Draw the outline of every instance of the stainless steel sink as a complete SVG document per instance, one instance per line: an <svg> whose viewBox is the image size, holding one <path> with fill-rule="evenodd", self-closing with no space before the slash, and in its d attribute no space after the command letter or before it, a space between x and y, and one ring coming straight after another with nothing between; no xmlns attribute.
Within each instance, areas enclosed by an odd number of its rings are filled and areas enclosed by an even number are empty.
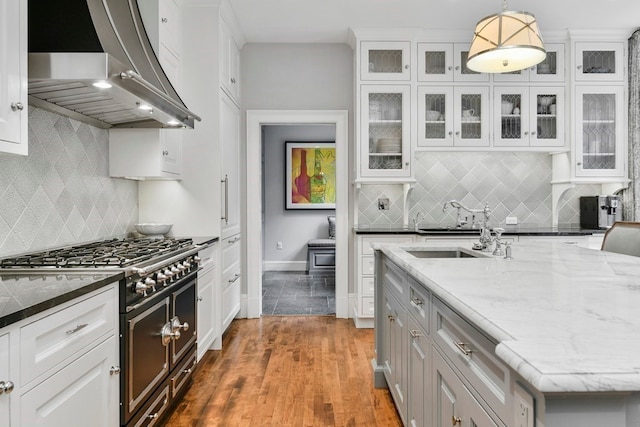
<svg viewBox="0 0 640 427"><path fill-rule="evenodd" d="M409 254L417 258L482 258L487 257L487 255L479 252L462 248L451 249L449 248L423 248L425 249L413 250L404 250Z"/></svg>

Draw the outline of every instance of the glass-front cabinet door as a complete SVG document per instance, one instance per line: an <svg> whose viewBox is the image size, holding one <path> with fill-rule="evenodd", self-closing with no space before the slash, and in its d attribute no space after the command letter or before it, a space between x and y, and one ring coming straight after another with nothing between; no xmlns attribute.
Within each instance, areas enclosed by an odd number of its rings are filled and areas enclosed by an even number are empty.
<svg viewBox="0 0 640 427"><path fill-rule="evenodd" d="M602 42L598 43L586 42L576 42L574 51L575 77L575 81L622 81L624 78L624 43L620 42Z"/></svg>
<svg viewBox="0 0 640 427"><path fill-rule="evenodd" d="M454 81L454 71L453 58L454 54L453 43L418 43L418 81Z"/></svg>
<svg viewBox="0 0 640 427"><path fill-rule="evenodd" d="M411 177L410 158L410 131L409 126L410 104L410 85L362 85L361 89L360 112L360 173L362 177Z"/></svg>
<svg viewBox="0 0 640 427"><path fill-rule="evenodd" d="M462 87L420 86L418 90L418 147L488 147L490 143L489 126L489 87Z"/></svg>
<svg viewBox="0 0 640 427"><path fill-rule="evenodd" d="M366 80L371 81L378 80L401 81L409 81L411 76L410 59L411 43L399 41L387 42L362 41L360 46L361 50L360 58L361 80Z"/></svg>
<svg viewBox="0 0 640 427"><path fill-rule="evenodd" d="M586 87L576 86L576 120L575 143L575 177L624 177L625 173L624 157L623 153L624 145L624 88L619 86L605 87Z"/></svg>
<svg viewBox="0 0 640 427"><path fill-rule="evenodd" d="M566 145L564 131L564 87L494 87L494 118L495 146L502 147L562 147Z"/></svg>
<svg viewBox="0 0 640 427"><path fill-rule="evenodd" d="M489 74L485 73L480 73L469 69L466 65L468 56L469 44L461 43L454 43L454 81L465 81L488 82L490 78Z"/></svg>
<svg viewBox="0 0 640 427"><path fill-rule="evenodd" d="M547 55L544 61L532 67L522 70L504 73L495 73L492 79L496 82L563 82L565 79L564 44L560 44L546 43L545 48Z"/></svg>

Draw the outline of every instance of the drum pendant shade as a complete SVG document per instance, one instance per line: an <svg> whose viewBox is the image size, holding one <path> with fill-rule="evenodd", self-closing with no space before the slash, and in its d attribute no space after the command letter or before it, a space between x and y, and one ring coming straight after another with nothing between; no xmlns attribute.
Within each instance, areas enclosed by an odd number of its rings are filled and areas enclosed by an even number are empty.
<svg viewBox="0 0 640 427"><path fill-rule="evenodd" d="M544 46L538 27L536 19L532 14L525 12L502 11L502 13L489 16L482 19L477 23L468 56L467 67L475 72L494 73L511 72L531 67L543 61L546 57Z"/></svg>

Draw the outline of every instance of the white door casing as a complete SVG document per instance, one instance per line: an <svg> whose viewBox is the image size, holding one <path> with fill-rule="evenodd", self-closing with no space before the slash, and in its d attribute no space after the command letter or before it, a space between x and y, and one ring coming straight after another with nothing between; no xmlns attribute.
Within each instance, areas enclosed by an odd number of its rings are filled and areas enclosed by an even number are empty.
<svg viewBox="0 0 640 427"><path fill-rule="evenodd" d="M348 174L348 112L343 110L250 110L247 113L246 185L246 279L247 287L246 318L259 318L262 311L262 197L261 160L262 154L262 134L261 130L263 125L314 124L334 124L336 128L336 214L336 317L348 318L348 241L350 237L348 226L348 193L349 189Z"/></svg>

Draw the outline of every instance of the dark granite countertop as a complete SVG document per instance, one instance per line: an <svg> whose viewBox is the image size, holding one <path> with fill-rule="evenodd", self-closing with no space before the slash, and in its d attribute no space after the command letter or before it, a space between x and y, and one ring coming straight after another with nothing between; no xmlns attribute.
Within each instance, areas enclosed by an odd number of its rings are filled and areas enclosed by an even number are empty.
<svg viewBox="0 0 640 427"><path fill-rule="evenodd" d="M124 277L124 272L118 271L111 272L81 273L61 273L53 271L49 273L13 273L8 270L0 271L0 328L11 324L48 309L120 280ZM219 237L203 236L199 237L192 237L194 243L204 248L219 241Z"/></svg>
<svg viewBox="0 0 640 427"><path fill-rule="evenodd" d="M38 313L88 293L124 278L124 272L85 274L75 273L71 274L41 273L36 274L0 272L0 327L4 327Z"/></svg>
<svg viewBox="0 0 640 427"><path fill-rule="evenodd" d="M362 226L353 229L354 234L407 234L452 236L457 235L466 236L479 234L479 230L467 228L459 229L448 229L442 226L425 224L420 226L419 231L411 228L396 226L383 227L379 226L372 227ZM603 234L606 230L591 230L572 227L554 227L532 226L528 225L526 226L502 226L505 230L503 235L522 236L585 236L597 234Z"/></svg>

